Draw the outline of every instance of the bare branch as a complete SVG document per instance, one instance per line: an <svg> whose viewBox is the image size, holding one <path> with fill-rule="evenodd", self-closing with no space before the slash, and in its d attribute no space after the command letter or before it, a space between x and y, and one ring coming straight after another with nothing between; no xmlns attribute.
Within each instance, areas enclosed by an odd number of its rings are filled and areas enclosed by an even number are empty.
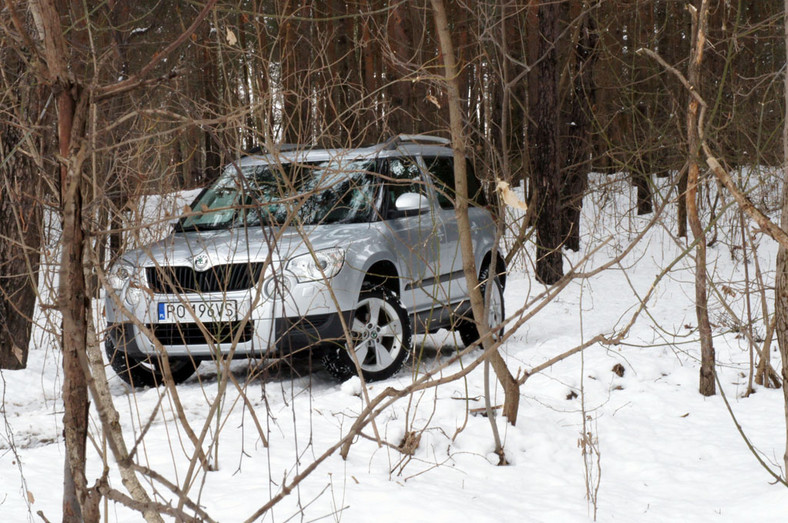
<svg viewBox="0 0 788 523"><path fill-rule="evenodd" d="M127 79L111 85L100 87L96 89L96 100L100 100L132 90L140 86L145 84L148 73L160 62L186 41L194 32L207 16L218 0L209 0L188 28L183 33L160 52L156 53L148 63L138 72Z"/></svg>

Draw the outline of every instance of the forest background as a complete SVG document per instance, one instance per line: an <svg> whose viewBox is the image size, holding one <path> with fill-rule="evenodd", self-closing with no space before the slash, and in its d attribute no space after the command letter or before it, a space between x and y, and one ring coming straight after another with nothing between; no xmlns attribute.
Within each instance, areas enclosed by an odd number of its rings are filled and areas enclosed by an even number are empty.
<svg viewBox="0 0 788 523"><path fill-rule="evenodd" d="M736 215L741 233L738 249L745 268L760 239L780 245L774 266L747 273L747 295L758 297L734 323L752 351L747 395L757 386L776 387L788 378L788 236L778 225L788 219L782 168L786 160L786 51L788 2L728 0L448 1L169 1L5 0L0 9L0 292L0 369L24 369L35 325L56 333L62 362L65 481L63 520L97 520L102 500L110 499L155 520L163 513L176 518L212 518L187 496L188 489L137 460L133 434L121 430L99 348L103 335L97 303L107 270L119 253L150 238L137 218L146 198L204 186L217 178L222 166L254 147L290 143L342 148L380 142L400 133L444 135L469 157L491 197L500 181L517 188L529 211L511 220L503 203L498 207L508 263L521 265L545 289L510 307L509 332L514 333L573 282L614 267L627 251L584 273L576 269L571 253L596 248L582 228L582 201L607 185L589 186L589 173L625 178L635 190L634 216L669 215L692 263L699 395L717 394L713 320L709 316L708 296L729 284L706 271L707 249L718 240L716 225L724 213ZM365 398L366 405L333 450L347 455L349 445L389 402L458 378L489 362L504 394L502 413L509 424L516 424L521 388L530 377L594 345L619 345L647 307L646 295L628 321L524 371L513 373L497 354L502 341L486 339L466 371L438 378L433 375ZM752 182L740 173L772 168L776 198L754 199ZM204 440L176 407L198 468L211 469ZM106 457L107 470L91 480L85 465L90 451ZM286 483L254 512L261 516L293 488ZM164 485L180 500L173 506L159 499L151 484ZM490 437L503 464L507 455L493 420ZM218 374L218 398L231 385L228 371ZM109 470L120 475L124 490L109 485ZM163 392L178 405L178 392L172 385ZM580 443L593 456L593 437ZM785 472L776 471L773 479L784 486ZM644 231L631 231L634 246ZM771 361L774 345L783 356ZM780 466L788 471L788 453Z"/></svg>

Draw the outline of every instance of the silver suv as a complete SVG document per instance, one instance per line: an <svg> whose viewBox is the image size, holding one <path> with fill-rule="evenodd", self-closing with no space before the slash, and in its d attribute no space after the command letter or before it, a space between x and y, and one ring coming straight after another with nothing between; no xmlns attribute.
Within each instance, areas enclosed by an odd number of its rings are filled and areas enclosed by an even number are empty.
<svg viewBox="0 0 788 523"><path fill-rule="evenodd" d="M106 351L113 369L125 381L136 386L154 386L169 373L177 384L192 375L202 359L279 356L301 350L320 349L326 370L342 381L360 371L366 380L386 379L398 371L411 350L411 335L446 328L457 330L466 346L479 338L470 310L454 207L453 157L447 141L439 137L402 135L372 147L348 150L310 149L282 146L274 153L250 154L227 166L216 183L202 191L167 239L123 254L108 273ZM498 325L504 316L503 289L505 271L501 257L490 271L497 231L477 180L469 170L470 216L475 259L481 281L492 281L488 305L490 325Z"/></svg>

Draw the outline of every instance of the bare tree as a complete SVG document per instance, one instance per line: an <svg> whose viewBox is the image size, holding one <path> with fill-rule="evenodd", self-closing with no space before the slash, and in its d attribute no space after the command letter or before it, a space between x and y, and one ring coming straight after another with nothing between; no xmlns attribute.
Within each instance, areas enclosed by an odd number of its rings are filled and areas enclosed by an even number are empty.
<svg viewBox="0 0 788 523"><path fill-rule="evenodd" d="M592 141L592 117L596 96L596 87L594 83L593 76L597 53L598 33L595 25L599 2L585 2L576 5L577 15L572 18L577 20L577 36L572 42L572 61L570 59L571 87L566 105L569 106L568 124L562 148L566 151L564 182L561 189L562 225L562 233L567 248L576 251L580 251L580 217L582 206L588 183L587 178L591 163Z"/></svg>
<svg viewBox="0 0 788 523"><path fill-rule="evenodd" d="M35 88L17 48L9 46L0 49L0 108L0 158L0 226L0 327L0 369L22 369L26 367L38 284L42 220L43 168L40 152L41 140L34 126L39 124L44 108L40 90Z"/></svg>
<svg viewBox="0 0 788 523"><path fill-rule="evenodd" d="M94 45L81 14L87 15L79 1L63 5L52 0L42 0L30 6L40 30L40 58L46 66L36 71L51 88L58 110L57 127L60 179L61 255L57 304L62 317L62 342L64 379L63 398L65 410L64 425L66 448L65 472L66 478L63 505L64 521L99 520L100 485L89 487L85 471L89 408L88 387L93 382L88 363L88 348L91 332L90 321L91 309L87 279L90 269L85 257L90 245L86 235L87 224L83 206L92 197L83 177L85 164L89 157L92 142L86 139L91 105L98 99L116 96L144 84L147 75L160 60L187 39L215 2L209 2L195 22L177 39L135 74L114 84L97 88L89 83L87 62L79 54ZM143 490L129 485L131 492L142 497L143 512L147 520L157 520L158 516ZM33 38L24 32L26 41L33 42ZM94 394L94 399L99 400L101 396Z"/></svg>
<svg viewBox="0 0 788 523"><path fill-rule="evenodd" d="M600 141L610 148L605 172L626 171L630 175L679 170L657 153L665 148L690 159L688 201L693 235L698 242L696 285L704 379L714 378L707 285L702 253L706 232L699 151L717 168L707 146L717 143L716 127L703 125L699 83L729 62L703 59L703 32L697 32L688 77L692 92L686 125L675 125L675 94L655 94L665 83L634 54L631 42L655 39L654 49L675 54L667 63L683 70L689 36L681 24L669 25L676 2L567 2L536 1L396 3L371 0L317 4L299 0L229 1L212 10L213 2L109 2L88 9L78 1L41 0L30 4L41 29L6 31L7 10L0 28L14 45L1 50L4 93L0 93L0 219L0 273L18 275L17 280L0 279L3 302L0 337L14 336L11 366L23 361L36 285L41 194L36 187L47 170L57 172L55 201L63 232L57 310L63 314L68 491L64 497L65 519L96 519L101 497L129 506L151 521L166 513L176 519L215 518L190 498L202 495L200 477L219 466L219 451L234 409L242 409L263 445L267 445L269 413L248 391L285 359L252 362L245 381L230 367L237 331L190 388L204 387L206 417L195 420L181 402L166 355L158 362L164 384L156 410L134 427L138 445L146 444L149 429L165 417L156 411L168 403L189 470L172 481L166 473L148 468L136 447L127 448L98 347L104 334L93 322L95 281L105 281L112 256L106 249L108 235L117 254L124 243L145 245L152 235L140 218L145 198L212 178L243 148L285 140L303 144L353 145L406 131L451 134L455 153L456 214L463 242L464 267L484 352L468 347L436 359L433 368L415 366L405 385L393 383L377 395L363 385L362 407L333 445L308 459L302 453L293 477L270 479L270 498L256 501L251 520L268 512L336 451L346 457L357 438L368 438L405 454L418 440L389 441L375 426L377 416L403 399L416 405L412 395L464 378L489 361L505 391L503 412L509 422L516 422L520 393L529 377L588 348L620 344L649 302L647 294L623 329L614 327L513 376L498 349L572 282L615 267L632 247L598 269L582 272L586 257L564 275L562 247L579 248L581 239L591 254L602 245L577 229L588 169L602 162ZM536 276L551 287L514 305L503 339L491 333L484 311L484 276L469 255L467 155L481 178L511 182L527 179L536 224L526 215L517 231L507 231L510 259L527 257L536 231ZM89 415L97 415L128 494L112 489L106 477L87 478ZM787 256L783 248L778 259L777 326L781 347L788 347ZM37 122L49 94L58 109L57 153L38 158L35 150L50 148ZM43 94L13 89L38 74ZM637 208L643 211L647 176L640 176ZM161 216L149 227L166 233L169 216ZM8 54L22 49L36 59L13 61ZM726 82L703 90L727 98ZM597 451L594 434L585 433L584 448ZM620 28L617 45L609 43L611 26ZM173 493L173 503L164 503L160 489ZM750 9L764 16L770 11L760 3ZM783 199L783 227L788 219L787 193ZM496 432L496 447L503 462L502 442ZM47 68L25 69L26 64L43 63ZM446 370L462 358L462 370ZM136 326L152 338L148 325ZM770 235L769 222L757 221ZM526 22L537 31L522 32Z"/></svg>
<svg viewBox="0 0 788 523"><path fill-rule="evenodd" d="M511 424L516 424L519 405L519 388L500 354L493 350L494 342L487 320L485 298L480 291L477 269L474 261L471 226L468 214L468 186L466 169L465 138L463 131L463 123L453 43L450 36L447 16L442 0L431 0L435 18L436 28L441 47L449 102L450 124L454 154L454 171L456 195L455 207L460 239L463 268L470 293L474 316L486 352L490 352L489 359L498 377L504 388L505 402L503 413ZM490 270L487 287L490 287L496 275ZM494 268L495 262L491 260L490 263Z"/></svg>
<svg viewBox="0 0 788 523"><path fill-rule="evenodd" d="M547 285L555 284L563 274L563 261L561 248L563 244L560 198L561 180L561 151L559 145L559 70L557 46L560 33L559 27L561 6L558 2L545 1L539 3L539 61L536 67L538 80L538 100L533 100L534 108L534 128L531 139L534 146L532 175L537 196L536 227L537 233L536 276L539 281Z"/></svg>
<svg viewBox="0 0 788 523"><path fill-rule="evenodd" d="M700 220L698 208L699 192L699 168L698 155L700 151L700 136L703 119L700 112L701 100L695 93L700 93L701 68L706 42L708 14L708 0L701 0L700 8L696 10L694 6L689 6L693 19L693 40L689 63L688 76L691 91L687 113L688 137L688 189L686 195L689 222L696 244L696 253L695 298L701 349L701 361L699 387L701 394L708 396L713 395L716 389L714 374L715 357L708 311L706 253L706 232Z"/></svg>
<svg viewBox="0 0 788 523"><path fill-rule="evenodd" d="M776 329L782 362L783 393L784 397L786 428L786 444L784 456L784 469L785 477L788 478L788 245L780 241L776 264L775 299ZM788 232L788 115L785 120L783 126L783 154L784 158L783 169L783 180L781 222L783 230ZM788 49L788 0L784 4L784 40ZM788 113L788 69L784 73L784 94L786 116Z"/></svg>

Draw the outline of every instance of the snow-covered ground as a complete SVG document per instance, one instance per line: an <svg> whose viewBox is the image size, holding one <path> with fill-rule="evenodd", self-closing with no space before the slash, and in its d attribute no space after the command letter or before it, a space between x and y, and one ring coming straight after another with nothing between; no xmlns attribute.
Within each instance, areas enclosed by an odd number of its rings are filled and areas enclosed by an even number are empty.
<svg viewBox="0 0 788 523"><path fill-rule="evenodd" d="M775 483L747 448L720 394L707 398L698 394L699 346L696 335L692 258L682 257L662 279L657 276L687 248L669 235L675 207L665 211L664 223L654 226L620 264L589 279L575 281L509 338L502 349L512 373L523 372L601 333L612 336L627 323L653 284L656 289L623 344L607 347L596 345L528 379L521 389L521 402L516 427L497 419L509 466L498 466L489 419L476 413L484 404L482 367L464 379L401 400L377 417L376 430L389 445L378 446L371 426L351 447L347 461L335 454L261 519L265 521L312 520L373 521L590 521L595 507L587 497L587 473L600 521L787 521L788 489ZM216 466L214 471L188 473L193 447L176 416L172 398L163 390L130 391L108 368L111 387L129 446L133 445L153 412L156 417L136 450L136 459L182 487L189 478L188 495L217 521L244 521L345 434L364 404L357 383L337 384L322 370L309 374L309 362L271 368L263 377L249 374L247 362L234 362L232 369L256 413L267 447L234 385L229 385L216 423L205 418L219 388L216 370L204 362L199 375L177 389L190 425L198 433L208 427L204 446ZM64 454L63 450L60 358L51 339L40 327L36 333L27 371L0 372L3 415L0 421L0 521L38 520L38 510L51 521L60 519ZM786 432L781 391L759 387L747 398L748 341L731 327L736 323L712 296L711 307L720 382L739 424L765 462L780 474ZM612 239L582 266L586 272L619 254L654 216L635 217L630 188L620 182L585 199L583 247L587 252L612 235ZM744 278L739 231L734 212L728 211L719 222L716 243L709 249L709 271L738 316L745 315ZM542 290L527 262L520 262L510 275L504 297L510 314ZM424 351L418 371L433 368L451 357L455 343L449 334L415 340ZM105 448L95 416L91 422L89 475L98 478L103 467L98 450ZM369 395L409 384L417 365L413 362L395 378L369 386ZM776 246L761 237L758 255L768 283L772 279ZM108 521L140 521L141 515L109 502ZM410 456L395 449L408 432L420 433L417 449ZM764 336L759 296L751 294L756 337ZM160 484L147 485L160 501L178 504L177 498ZM583 456L583 432L599 452ZM580 263L586 252L569 254L564 267ZM772 346L772 365L780 369L776 341ZM123 491L119 476L113 471L110 484ZM504 400L499 388L493 399L495 405ZM615 365L623 366L623 377L612 371ZM755 265L750 260L749 276L754 279ZM611 178L593 178L598 186ZM460 370L460 362L443 372Z"/></svg>

